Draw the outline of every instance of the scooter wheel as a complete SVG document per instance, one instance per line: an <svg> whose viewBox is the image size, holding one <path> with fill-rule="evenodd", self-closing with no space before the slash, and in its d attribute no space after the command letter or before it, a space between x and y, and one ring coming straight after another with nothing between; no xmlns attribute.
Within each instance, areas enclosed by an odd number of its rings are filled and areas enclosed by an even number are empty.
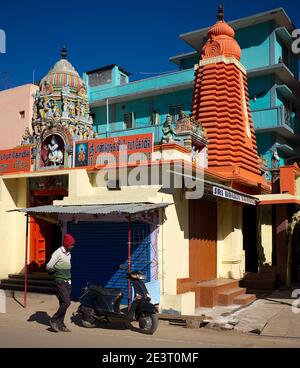
<svg viewBox="0 0 300 368"><path fill-rule="evenodd" d="M141 314L138 321L140 330L141 333L150 335L154 334L158 327L158 315L156 314Z"/></svg>

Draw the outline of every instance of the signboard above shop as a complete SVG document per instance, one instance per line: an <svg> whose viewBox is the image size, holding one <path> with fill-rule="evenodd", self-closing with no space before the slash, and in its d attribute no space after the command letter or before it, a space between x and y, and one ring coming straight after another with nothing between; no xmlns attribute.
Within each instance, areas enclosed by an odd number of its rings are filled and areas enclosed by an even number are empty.
<svg viewBox="0 0 300 368"><path fill-rule="evenodd" d="M243 195L232 191L217 187L213 187L213 195L218 197L246 204L255 206L257 201L256 200L255 198L248 196Z"/></svg>
<svg viewBox="0 0 300 368"><path fill-rule="evenodd" d="M12 173L26 172L30 172L31 168L31 146L22 147L0 151L0 175Z"/></svg>
<svg viewBox="0 0 300 368"><path fill-rule="evenodd" d="M81 167L111 165L122 163L133 163L147 161L151 160L153 149L153 134L139 134L141 135L136 135L96 139L75 142L75 167Z"/></svg>

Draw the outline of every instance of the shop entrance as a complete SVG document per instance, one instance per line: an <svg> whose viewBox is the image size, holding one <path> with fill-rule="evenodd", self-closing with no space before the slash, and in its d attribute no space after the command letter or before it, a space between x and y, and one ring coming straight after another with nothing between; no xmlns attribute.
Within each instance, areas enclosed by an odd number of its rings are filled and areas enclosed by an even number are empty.
<svg viewBox="0 0 300 368"><path fill-rule="evenodd" d="M54 219L39 215L39 216L30 216L30 264L29 268L31 272L44 272L46 269L46 264L50 259L53 252L61 245L62 235L61 227ZM34 207L52 205L54 200L61 200L68 195L68 181L67 176L61 176L48 176L33 178L31 178L29 182L30 198L30 207Z"/></svg>
<svg viewBox="0 0 300 368"><path fill-rule="evenodd" d="M31 272L42 272L46 271L46 264L50 259L53 252L60 246L62 237L61 225L51 223L39 218L31 217L30 220L30 265L29 267Z"/></svg>

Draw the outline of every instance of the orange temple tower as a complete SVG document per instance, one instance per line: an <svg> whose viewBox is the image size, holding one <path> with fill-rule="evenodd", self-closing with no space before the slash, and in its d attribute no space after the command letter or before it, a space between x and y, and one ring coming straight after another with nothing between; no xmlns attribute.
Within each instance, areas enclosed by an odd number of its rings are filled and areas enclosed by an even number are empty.
<svg viewBox="0 0 300 368"><path fill-rule="evenodd" d="M196 70L192 111L192 117L201 122L207 133L208 141L208 159L209 169L222 175L232 182L235 187L245 186L257 187L264 184L264 180L260 174L260 167L254 128L250 110L246 68L240 63L241 55L241 49L234 37L236 32L224 21L224 8L220 7L218 13L218 22L208 31L208 39L202 50L202 57Z"/></svg>

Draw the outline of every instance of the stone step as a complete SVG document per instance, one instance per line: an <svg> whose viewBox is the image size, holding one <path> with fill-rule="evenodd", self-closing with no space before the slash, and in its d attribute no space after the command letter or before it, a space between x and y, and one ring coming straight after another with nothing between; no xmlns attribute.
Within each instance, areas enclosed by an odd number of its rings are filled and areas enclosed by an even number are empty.
<svg viewBox="0 0 300 368"><path fill-rule="evenodd" d="M270 280L276 281L276 274L271 273L267 272L265 273L248 273L245 275L243 280L249 281L254 280Z"/></svg>
<svg viewBox="0 0 300 368"><path fill-rule="evenodd" d="M233 303L237 305L248 305L252 303L256 300L256 295L250 294L246 294L238 296L233 299Z"/></svg>
<svg viewBox="0 0 300 368"><path fill-rule="evenodd" d="M42 293L47 294L54 294L56 293L56 289L55 287L41 286L36 286L28 285L27 291L30 292ZM18 284L12 284L6 283L8 284L0 284L0 289L7 290L20 291L24 291L24 285Z"/></svg>
<svg viewBox="0 0 300 368"><path fill-rule="evenodd" d="M245 288L235 288L237 289L233 289L225 291L224 291L218 294L218 305L221 306L227 306L235 304L233 302L233 301L236 297L247 293Z"/></svg>
<svg viewBox="0 0 300 368"><path fill-rule="evenodd" d="M28 279L28 285L37 286L44 286L55 287L55 283L54 280L42 280L32 279ZM24 283L24 278L11 278L7 279L1 280L0 284L10 284L23 285Z"/></svg>
<svg viewBox="0 0 300 368"><path fill-rule="evenodd" d="M264 266L260 267L259 273L264 274L271 274L275 276L276 277L277 272L277 268L273 266Z"/></svg>
<svg viewBox="0 0 300 368"><path fill-rule="evenodd" d="M32 273L29 273L28 276L28 280L45 280L49 281L54 280L53 276L51 276L46 272L36 272ZM8 277L10 279L24 279L24 274L9 274Z"/></svg>
<svg viewBox="0 0 300 368"><path fill-rule="evenodd" d="M242 287L246 287L248 289L270 290L274 290L276 287L276 281L274 280L264 280L258 279L256 280L243 280L240 282L240 286Z"/></svg>
<svg viewBox="0 0 300 368"><path fill-rule="evenodd" d="M221 278L210 281L198 283L198 287L200 288L200 298L199 305L200 307L209 308L215 307L218 303L218 296L220 293L239 288L239 281L230 279L225 279Z"/></svg>

